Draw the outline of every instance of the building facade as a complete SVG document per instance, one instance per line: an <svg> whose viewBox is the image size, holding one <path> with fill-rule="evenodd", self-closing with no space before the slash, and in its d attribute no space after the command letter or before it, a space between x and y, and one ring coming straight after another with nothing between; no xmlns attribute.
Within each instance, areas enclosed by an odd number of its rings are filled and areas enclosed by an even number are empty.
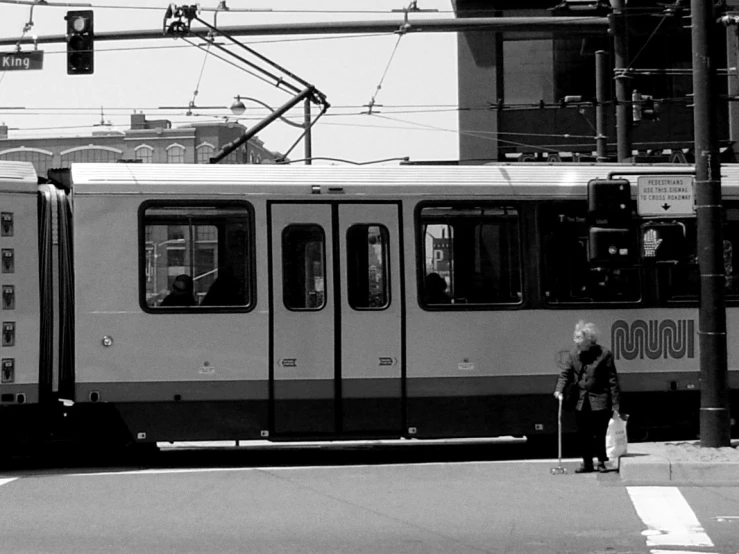
<svg viewBox="0 0 739 554"><path fill-rule="evenodd" d="M569 161L594 160L596 152L595 100L597 83L595 52L605 52L607 61L606 138L609 159L615 161L617 151L616 132L614 27L610 2L594 0L454 0L457 17L598 17L605 22L601 31L584 33L571 28L558 32L540 32L532 25L530 32L477 30L460 32L458 40L460 163L476 164L497 161ZM632 155L641 161L688 162L693 161L692 48L688 2L681 8L654 0L627 0L624 9L623 29L628 95L630 99L652 97L649 109L639 113L639 108L647 105L632 102L630 109L637 108L629 122ZM717 23L712 54L718 65L717 92L717 129L723 161L735 161L734 153L739 124L735 103L726 100L737 94L736 70L725 70L737 66L737 31ZM717 3L717 12L730 9L735 0Z"/></svg>
<svg viewBox="0 0 739 554"><path fill-rule="evenodd" d="M0 125L0 160L11 161L25 161L33 163L38 175L45 177L50 169L68 168L72 162L117 162L121 160L136 160L142 163L210 163L210 159L224 146L239 137L246 131L246 127L237 123L202 123L173 128L169 120L147 120L144 114L136 113L131 116L130 129L123 131L103 130L81 137L15 138L9 136L7 127ZM220 163L273 163L282 155L268 150L258 138L254 137L225 158Z"/></svg>

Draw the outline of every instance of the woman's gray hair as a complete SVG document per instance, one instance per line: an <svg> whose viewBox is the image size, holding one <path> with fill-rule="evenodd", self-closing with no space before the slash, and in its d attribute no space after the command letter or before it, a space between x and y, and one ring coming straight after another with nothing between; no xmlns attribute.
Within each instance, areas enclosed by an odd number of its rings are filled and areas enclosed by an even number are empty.
<svg viewBox="0 0 739 554"><path fill-rule="evenodd" d="M584 320L580 320L575 327L575 333L580 332L586 338L593 342L597 342L598 337L600 333L594 323L590 322L585 322Z"/></svg>

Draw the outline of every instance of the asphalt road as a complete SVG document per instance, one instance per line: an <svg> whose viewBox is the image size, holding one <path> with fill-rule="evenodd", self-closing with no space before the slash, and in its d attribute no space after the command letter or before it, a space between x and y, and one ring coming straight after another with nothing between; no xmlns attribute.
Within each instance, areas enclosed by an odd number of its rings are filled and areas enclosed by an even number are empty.
<svg viewBox="0 0 739 554"><path fill-rule="evenodd" d="M623 487L617 473L575 475L576 460L565 459L566 474L552 475L557 459L520 460L512 459L435 460L381 460L362 452L342 455L319 450L300 453L287 451L292 457L315 458L311 464L291 465L283 455L280 464L264 465L252 452L252 463L245 464L240 452L172 452L146 467L96 467L80 464L76 467L41 467L0 471L0 553L233 553L434 553L634 553L694 551L728 554L739 552L739 488Z"/></svg>

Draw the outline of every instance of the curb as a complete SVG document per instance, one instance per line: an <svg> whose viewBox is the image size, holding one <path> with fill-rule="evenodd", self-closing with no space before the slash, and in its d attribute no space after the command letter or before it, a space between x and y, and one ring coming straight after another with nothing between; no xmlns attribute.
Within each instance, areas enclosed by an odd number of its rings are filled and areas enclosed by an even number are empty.
<svg viewBox="0 0 739 554"><path fill-rule="evenodd" d="M619 464L619 474L622 481L635 484L674 483L723 484L721 485L732 484L739 487L739 464L735 462L709 461L671 461L666 458L654 455L637 454L621 458Z"/></svg>

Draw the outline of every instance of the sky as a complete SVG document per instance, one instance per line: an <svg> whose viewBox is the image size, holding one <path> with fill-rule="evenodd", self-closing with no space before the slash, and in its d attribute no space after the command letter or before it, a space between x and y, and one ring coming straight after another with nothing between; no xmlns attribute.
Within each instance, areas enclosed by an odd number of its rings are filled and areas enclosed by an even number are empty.
<svg viewBox="0 0 739 554"><path fill-rule="evenodd" d="M414 161L455 160L459 158L457 99L457 39L454 33L420 33L401 34L236 37L239 41L323 92L332 108L313 126L313 156L362 163L407 157ZM41 70L0 72L0 122L9 126L9 138L84 135L103 129L128 129L133 111L144 113L148 119L169 119L175 127L194 122L237 120L229 109L236 95L255 98L276 109L294 96L259 77L263 74L235 61L236 67L179 38L154 40L102 41L95 43L95 71L93 75L66 75L66 44L40 44L45 64ZM72 9L94 9L95 32L161 29L168 2L156 0L90 0L91 7L52 6L54 0L48 0L48 6L0 3L0 38L18 38L29 20L34 24L26 36L52 36L66 33L65 13ZM218 12L216 23L221 26L314 22L384 20L403 22L403 14L390 11L408 7L411 0L227 0L228 12ZM277 120L257 135L269 150L288 151L302 131ZM411 23L431 18L454 18L451 0L418 0L417 8L439 12L408 15ZM249 127L267 116L267 110L255 102L245 101L247 111L237 121ZM303 121L302 102L288 114L291 120ZM303 158L304 148L302 141L289 153L292 160ZM219 0L204 0L200 7L215 9ZM201 18L213 24L214 11L202 11ZM236 47L230 50L256 62L247 52ZM257 62L260 67L276 72L264 62ZM2 53L14 51L14 47L0 47ZM187 106L192 102L196 107L189 116ZM32 45L23 45L22 51L33 50Z"/></svg>

